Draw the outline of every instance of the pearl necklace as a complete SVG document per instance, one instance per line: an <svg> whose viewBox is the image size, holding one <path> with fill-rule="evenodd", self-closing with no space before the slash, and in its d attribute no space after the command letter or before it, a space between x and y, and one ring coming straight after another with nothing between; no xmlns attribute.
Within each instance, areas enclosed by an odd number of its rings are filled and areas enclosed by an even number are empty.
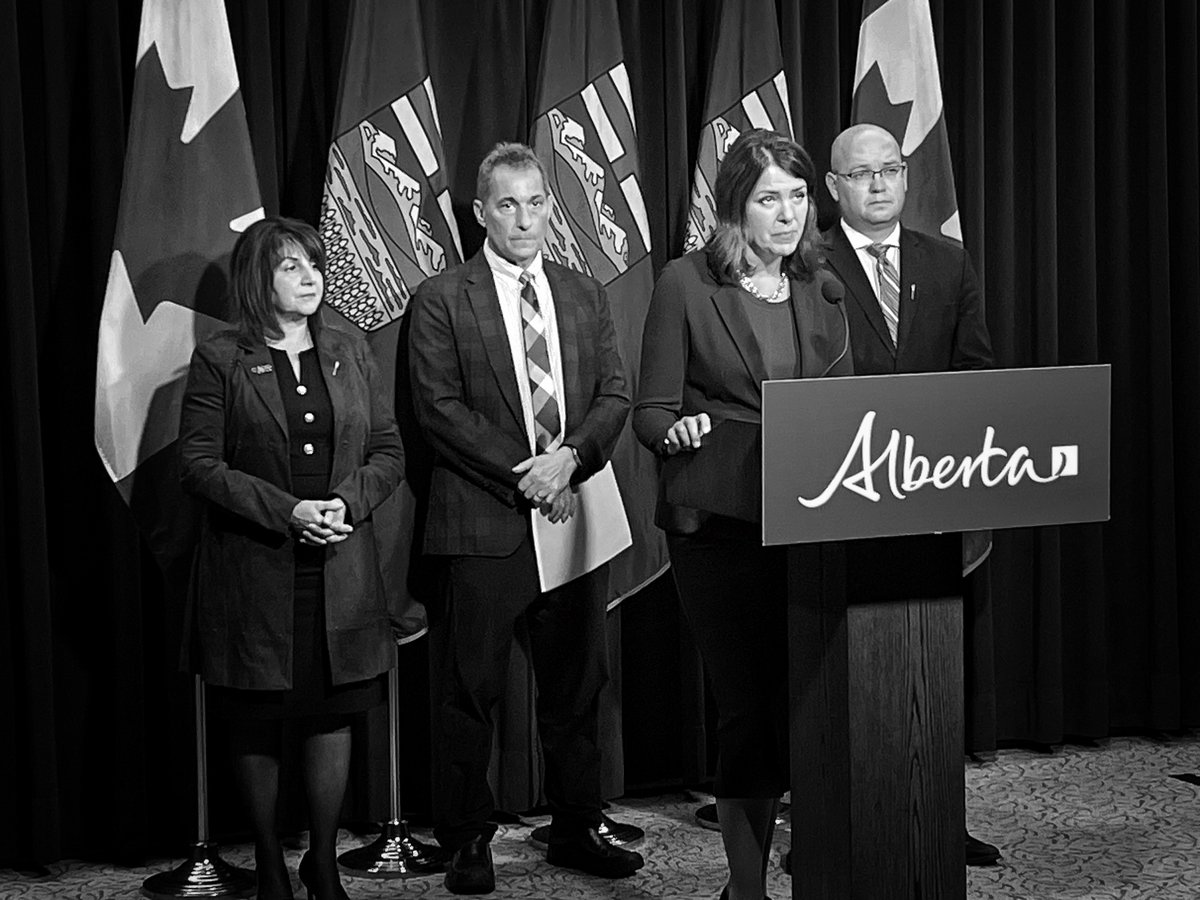
<svg viewBox="0 0 1200 900"><path fill-rule="evenodd" d="M756 287L748 274L743 274L739 276L739 282L743 289L755 297L766 302L773 303L780 302L784 290L788 282L787 275L781 272L776 290L769 297L762 294Z"/></svg>

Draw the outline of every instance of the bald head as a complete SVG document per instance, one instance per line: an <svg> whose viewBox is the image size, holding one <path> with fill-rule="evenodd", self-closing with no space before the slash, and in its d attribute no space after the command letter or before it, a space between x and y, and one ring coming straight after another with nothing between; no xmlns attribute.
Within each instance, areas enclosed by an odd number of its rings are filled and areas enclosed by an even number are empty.
<svg viewBox="0 0 1200 900"><path fill-rule="evenodd" d="M890 234L900 220L907 188L907 177L898 143L891 133L877 125L863 123L850 127L837 136L831 147L831 171L826 176L826 186L838 204L842 218L851 228L873 239L881 239Z"/></svg>
<svg viewBox="0 0 1200 900"><path fill-rule="evenodd" d="M889 143L896 157L900 157L900 148L894 137L885 129L871 123L861 123L848 127L835 138L831 147L831 166L835 172L847 172L846 161L860 140Z"/></svg>

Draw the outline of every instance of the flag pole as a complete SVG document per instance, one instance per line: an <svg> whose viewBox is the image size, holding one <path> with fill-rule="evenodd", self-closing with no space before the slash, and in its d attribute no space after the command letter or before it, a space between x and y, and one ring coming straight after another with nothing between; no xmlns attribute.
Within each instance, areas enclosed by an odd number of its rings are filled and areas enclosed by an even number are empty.
<svg viewBox="0 0 1200 900"><path fill-rule="evenodd" d="M142 884L141 893L148 898L241 898L250 896L256 892L256 873L225 863L220 857L218 845L210 840L208 814L206 698L202 678L197 674L194 679L197 839L191 846L188 858L174 869L148 877Z"/></svg>
<svg viewBox="0 0 1200 900"><path fill-rule="evenodd" d="M390 818L380 826L380 836L370 844L345 852L338 857L339 869L347 875L385 879L410 877L435 873L444 869L445 859L436 847L422 843L411 836L407 822L402 818L399 744L398 733L400 721L399 696L399 647L425 634L424 630L417 633L396 638L396 665L388 672L388 711L390 796Z"/></svg>

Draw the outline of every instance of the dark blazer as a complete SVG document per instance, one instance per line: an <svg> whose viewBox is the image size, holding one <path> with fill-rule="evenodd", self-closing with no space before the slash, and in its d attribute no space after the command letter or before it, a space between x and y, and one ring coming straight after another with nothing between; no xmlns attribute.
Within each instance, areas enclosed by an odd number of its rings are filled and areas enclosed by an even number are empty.
<svg viewBox="0 0 1200 900"><path fill-rule="evenodd" d="M826 263L846 285L845 307L850 321L855 371L857 375L929 372L990 368L994 364L978 280L968 255L962 247L942 239L900 227L900 260L901 280L898 346L893 347L878 301L861 263L839 223L825 234Z"/></svg>
<svg viewBox="0 0 1200 900"><path fill-rule="evenodd" d="M409 346L410 372L416 418L435 453L423 550L431 554L504 556L516 549L527 533L530 507L516 487L520 477L510 470L531 454L510 347L491 269L482 248L470 261L422 282L412 300ZM601 469L609 458L626 419L630 402L612 319L603 287L591 278L546 260L543 266L553 294L562 365L567 416L563 441L577 449L582 465L573 478L578 483Z"/></svg>
<svg viewBox="0 0 1200 900"><path fill-rule="evenodd" d="M665 432L681 417L707 411L715 428L726 421L761 424L761 385L768 377L762 353L745 310L740 287L722 282L710 267L707 253L700 249L671 262L663 270L655 286L644 330L638 397L634 407L633 426L639 440L656 454L662 454ZM820 283L828 274L807 281L791 280L792 306L799 342L801 377L818 377L833 363L829 376L854 375L854 365L849 350L840 358L847 339L842 314L822 297ZM725 494L753 494L759 474L756 465L740 465L728 474L731 480L713 487ZM661 526L674 529L676 523L664 495L660 496L658 519ZM758 460L752 449L730 444L731 458ZM684 451L671 459L670 466L688 465L693 455ZM708 450L703 444L695 454L697 461ZM758 436L755 430L738 429L743 434Z"/></svg>
<svg viewBox="0 0 1200 900"><path fill-rule="evenodd" d="M191 599L205 680L212 684L253 689L283 689L291 686L294 540L289 527L291 511L302 498L291 494L288 435L283 403L267 346L227 329L206 339L194 351L183 402L179 443L183 488L207 501L193 574ZM337 684L366 679L389 669L394 660L371 511L390 496L403 477L404 453L386 392L365 340L325 326L314 330L314 339L334 413L334 449L329 493L343 498L354 532L344 541L327 547L324 571L326 622L333 680Z"/></svg>

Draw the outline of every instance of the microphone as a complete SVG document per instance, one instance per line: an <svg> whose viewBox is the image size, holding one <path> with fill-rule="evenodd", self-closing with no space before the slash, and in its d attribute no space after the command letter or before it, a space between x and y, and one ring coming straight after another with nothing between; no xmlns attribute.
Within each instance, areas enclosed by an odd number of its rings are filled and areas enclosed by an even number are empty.
<svg viewBox="0 0 1200 900"><path fill-rule="evenodd" d="M839 354L825 369L819 377L824 377L844 358L849 348L849 328L848 319L844 304L845 288L841 281L831 275L821 282L821 293L824 300L829 303L838 307L843 321L844 341L843 348Z"/></svg>

